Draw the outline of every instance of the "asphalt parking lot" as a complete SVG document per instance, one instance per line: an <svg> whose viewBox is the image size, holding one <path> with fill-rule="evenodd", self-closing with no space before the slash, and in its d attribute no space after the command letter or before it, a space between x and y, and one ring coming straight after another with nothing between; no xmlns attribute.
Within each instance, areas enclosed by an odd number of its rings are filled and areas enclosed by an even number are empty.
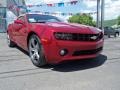
<svg viewBox="0 0 120 90"><path fill-rule="evenodd" d="M10 48L7 46L6 39L6 34L0 34L0 90L120 90L120 37L114 38L106 38L105 40L105 44L104 49L102 54L94 60L90 60L78 61L70 62L57 65L48 65L42 68L38 68L34 66L33 65L30 60L27 54L17 47L15 48Z"/></svg>

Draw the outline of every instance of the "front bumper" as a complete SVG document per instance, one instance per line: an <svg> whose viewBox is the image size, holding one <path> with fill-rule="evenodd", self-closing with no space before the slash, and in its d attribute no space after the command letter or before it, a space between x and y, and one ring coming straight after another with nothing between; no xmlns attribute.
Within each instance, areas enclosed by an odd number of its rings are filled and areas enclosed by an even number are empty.
<svg viewBox="0 0 120 90"><path fill-rule="evenodd" d="M55 40L50 43L51 44L43 45L44 47L45 54L47 62L50 63L57 63L68 60L79 60L83 59L94 58L96 57L101 53L104 41L103 39L100 40L96 42L87 42L83 41L85 42L77 41L71 41ZM60 52L62 49L66 49L68 52L65 56L61 56L60 53Z"/></svg>

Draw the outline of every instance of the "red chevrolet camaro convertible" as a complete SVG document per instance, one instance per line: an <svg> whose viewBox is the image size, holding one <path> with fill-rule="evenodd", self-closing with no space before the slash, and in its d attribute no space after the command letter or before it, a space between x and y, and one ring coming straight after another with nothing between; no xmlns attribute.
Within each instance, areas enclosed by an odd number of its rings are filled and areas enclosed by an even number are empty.
<svg viewBox="0 0 120 90"><path fill-rule="evenodd" d="M38 67L42 66L49 63L50 64L54 64L59 63L63 61L72 60L80 60L84 59L93 58L97 57L101 52L103 48L104 39L103 38L103 33L101 30L94 27L92 27L84 25L76 24L66 23L54 16L49 15L33 14L26 14L18 17L13 23L8 26L7 34L8 44L11 48L12 47L16 45L29 52L30 57L33 64Z"/></svg>

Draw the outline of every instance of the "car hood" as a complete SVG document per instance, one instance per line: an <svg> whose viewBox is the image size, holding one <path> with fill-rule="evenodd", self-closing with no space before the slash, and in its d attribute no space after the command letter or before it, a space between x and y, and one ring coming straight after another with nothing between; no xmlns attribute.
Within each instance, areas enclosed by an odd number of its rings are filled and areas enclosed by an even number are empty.
<svg viewBox="0 0 120 90"><path fill-rule="evenodd" d="M64 23L58 22L60 23L47 23L45 24L49 26L48 27L52 28L55 32L64 32L77 33L91 34L96 34L102 31L94 27L84 25L78 24L68 23Z"/></svg>
<svg viewBox="0 0 120 90"><path fill-rule="evenodd" d="M101 32L101 30L94 27L84 25L72 23L64 23L60 22L56 23L47 22L45 23L37 23L31 24L35 27L33 28L39 28L40 29L44 28L45 29L46 27L46 30L51 30L55 32L59 32L70 33L76 33L91 34L99 34L97 33Z"/></svg>

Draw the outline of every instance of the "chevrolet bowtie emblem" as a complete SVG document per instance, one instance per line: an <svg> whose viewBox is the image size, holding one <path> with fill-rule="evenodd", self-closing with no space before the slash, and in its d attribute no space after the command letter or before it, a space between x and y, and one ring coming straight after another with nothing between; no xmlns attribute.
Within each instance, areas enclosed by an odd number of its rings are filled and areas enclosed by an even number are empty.
<svg viewBox="0 0 120 90"><path fill-rule="evenodd" d="M93 40L96 40L97 38L97 36L96 36L89 37Z"/></svg>

